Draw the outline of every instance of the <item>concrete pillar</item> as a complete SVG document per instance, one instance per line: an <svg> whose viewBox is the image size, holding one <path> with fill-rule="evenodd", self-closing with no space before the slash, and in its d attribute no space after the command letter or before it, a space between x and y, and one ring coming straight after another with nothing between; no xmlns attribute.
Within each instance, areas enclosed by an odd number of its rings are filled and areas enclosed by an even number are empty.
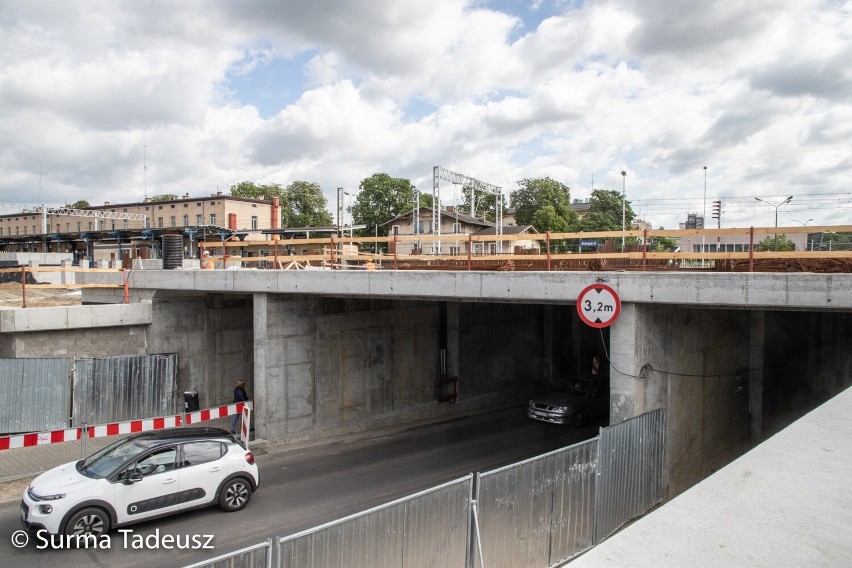
<svg viewBox="0 0 852 568"><path fill-rule="evenodd" d="M267 439L266 426L268 412L268 387L266 379L267 343L267 305L268 295L264 293L254 293L253 298L253 336L254 366L253 370L254 418L255 434L257 438Z"/></svg>
<svg viewBox="0 0 852 568"><path fill-rule="evenodd" d="M71 260L61 260L61 266L63 270L61 273L61 284L75 284L75 273L71 271L67 271L64 269L70 269L74 266Z"/></svg>
<svg viewBox="0 0 852 568"><path fill-rule="evenodd" d="M765 311L751 311L750 316L749 366L751 370L749 374L749 429L750 437L754 440L759 439L762 435L763 386L764 362L765 322Z"/></svg>
<svg viewBox="0 0 852 568"><path fill-rule="evenodd" d="M636 379L639 368L636 345L643 337L636 303L622 303L620 315L610 328L610 390L611 394L610 407L610 424L617 424L644 412L644 384L641 379Z"/></svg>
<svg viewBox="0 0 852 568"><path fill-rule="evenodd" d="M459 306L458 302L446 302L446 334L447 339L446 352L446 367L447 375L451 377L459 377Z"/></svg>

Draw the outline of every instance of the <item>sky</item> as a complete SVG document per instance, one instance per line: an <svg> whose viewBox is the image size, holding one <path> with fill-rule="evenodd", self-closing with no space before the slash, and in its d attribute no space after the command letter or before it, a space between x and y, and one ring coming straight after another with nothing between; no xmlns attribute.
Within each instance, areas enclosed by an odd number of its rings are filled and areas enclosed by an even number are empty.
<svg viewBox="0 0 852 568"><path fill-rule="evenodd" d="M676 228L691 212L711 218L712 201L722 201L721 227L773 226L777 212L779 226L852 224L852 0L751 0L747 2L667 0L405 0L133 1L3 0L0 4L0 202L16 204L129 203L165 193L198 197L224 192L240 181L287 184L300 179L320 184L333 212L339 187L356 194L360 181L376 172L409 179L421 191L432 192L434 165L501 187L507 196L523 178L549 177L568 185L572 199L588 199L594 187L624 192L636 212L655 227ZM454 185L442 180L439 191L445 206L459 200Z"/></svg>

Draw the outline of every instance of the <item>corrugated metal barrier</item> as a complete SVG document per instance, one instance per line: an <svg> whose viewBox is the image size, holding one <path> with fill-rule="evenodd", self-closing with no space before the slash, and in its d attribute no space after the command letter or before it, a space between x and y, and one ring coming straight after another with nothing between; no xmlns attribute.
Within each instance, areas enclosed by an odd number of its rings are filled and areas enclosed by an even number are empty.
<svg viewBox="0 0 852 568"><path fill-rule="evenodd" d="M72 359L0 359L0 433L41 431L67 428L71 403L71 377Z"/></svg>
<svg viewBox="0 0 852 568"><path fill-rule="evenodd" d="M176 410L176 354L113 357L101 359L0 359L0 434L51 431L91 424L115 422L173 414ZM112 442L113 440L86 440L19 449L9 452L0 452L0 481L37 474L57 465L78 459Z"/></svg>
<svg viewBox="0 0 852 568"><path fill-rule="evenodd" d="M278 539L278 567L320 568L345 566L353 568L397 568L402 566L464 568L467 564L470 528L470 501L472 477L468 476L428 490L302 533Z"/></svg>
<svg viewBox="0 0 852 568"><path fill-rule="evenodd" d="M72 426L76 427L85 424L99 424L171 414L175 411L175 378L176 354L126 356L92 359L77 359L73 389L73 403Z"/></svg>
<svg viewBox="0 0 852 568"><path fill-rule="evenodd" d="M480 475L477 498L482 547L482 555L478 554L474 566L499 567L548 566L582 551L594 545L594 527L598 440L594 439L570 447Z"/></svg>
<svg viewBox="0 0 852 568"><path fill-rule="evenodd" d="M660 409L639 416L619 424L601 430L598 460L599 466L597 505L596 542L602 541L624 523L643 514L662 500L662 493L664 485L665 429L665 409Z"/></svg>
<svg viewBox="0 0 852 568"><path fill-rule="evenodd" d="M271 568L272 564L272 540L268 539L267 541L204 561L187 566L184 568Z"/></svg>
<svg viewBox="0 0 852 568"><path fill-rule="evenodd" d="M661 501L664 484L665 410L660 409L606 428L596 438L496 470L465 477L367 511L293 535L277 538L276 558L263 557L279 568L384 567L548 567L562 564L601 541L626 522L641 515ZM191 566L252 566L242 550Z"/></svg>

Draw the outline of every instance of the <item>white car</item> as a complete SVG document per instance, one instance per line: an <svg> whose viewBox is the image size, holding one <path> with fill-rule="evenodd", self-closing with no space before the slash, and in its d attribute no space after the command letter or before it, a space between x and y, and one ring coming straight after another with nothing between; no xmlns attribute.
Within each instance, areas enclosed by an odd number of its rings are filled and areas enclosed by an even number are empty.
<svg viewBox="0 0 852 568"><path fill-rule="evenodd" d="M131 435L97 452L86 459L56 467L35 478L24 493L21 505L21 520L26 530L70 535L107 534L111 528L218 503L224 511L238 511L248 503L259 482L258 468L251 453L227 431L216 428L179 428Z"/></svg>

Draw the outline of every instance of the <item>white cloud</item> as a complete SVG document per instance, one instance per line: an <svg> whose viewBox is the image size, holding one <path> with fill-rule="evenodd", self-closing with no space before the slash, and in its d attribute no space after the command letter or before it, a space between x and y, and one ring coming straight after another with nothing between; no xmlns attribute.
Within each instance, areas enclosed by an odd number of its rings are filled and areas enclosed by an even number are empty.
<svg viewBox="0 0 852 568"><path fill-rule="evenodd" d="M136 200L145 192L143 152L147 163L147 193L209 194L243 180L286 183L299 178L319 182L331 201L337 186L352 188L375 171L409 178L425 192L431 188L431 167L443 165L512 190L519 178L549 176L569 184L575 197L588 197L592 184L618 190L626 182L628 194L654 225L676 226L687 212L703 210L703 166L708 165L708 198L731 201L725 223L748 226L768 217L752 198L795 194L788 217L812 195L846 192L852 117L852 5L848 2L805 0L792 4L761 0L747 3L626 0L536 3L527 10L522 3L453 0L354 2L255 1L251 2L81 3L11 0L0 4L0 129L1 201L19 201L43 184L43 201L57 204L84 198L93 203ZM287 100L271 112L255 108L252 77L261 71L287 74L263 88L301 90L267 100ZM852 223L852 199L808 214L818 223ZM291 66L274 67L276 61L296 62Z"/></svg>

